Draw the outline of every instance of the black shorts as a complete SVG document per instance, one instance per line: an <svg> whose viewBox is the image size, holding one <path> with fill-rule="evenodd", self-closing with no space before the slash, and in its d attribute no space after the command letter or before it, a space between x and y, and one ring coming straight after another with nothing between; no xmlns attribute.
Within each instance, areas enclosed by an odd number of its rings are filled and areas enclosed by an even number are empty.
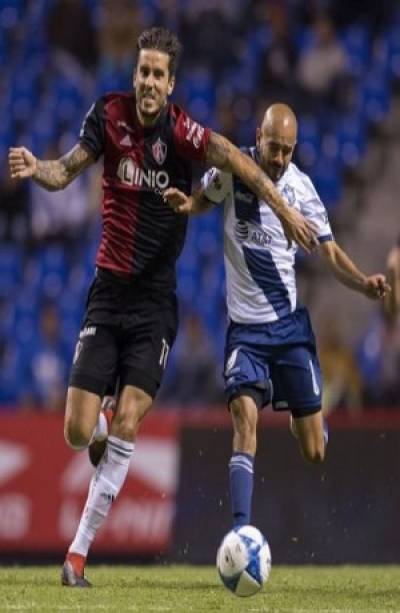
<svg viewBox="0 0 400 613"><path fill-rule="evenodd" d="M118 378L120 391L126 385L132 385L141 389L154 398L159 387L166 367L169 353L176 337L178 321L176 292L157 293L139 285L116 280L110 275L98 274L89 291L83 324L76 347L70 378L69 385L92 392L102 397L112 389Z"/></svg>

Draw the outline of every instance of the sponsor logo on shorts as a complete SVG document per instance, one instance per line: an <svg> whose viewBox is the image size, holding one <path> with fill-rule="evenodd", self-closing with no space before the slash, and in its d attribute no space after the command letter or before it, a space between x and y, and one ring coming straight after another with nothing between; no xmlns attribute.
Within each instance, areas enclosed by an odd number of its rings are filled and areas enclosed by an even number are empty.
<svg viewBox="0 0 400 613"><path fill-rule="evenodd" d="M97 330L96 326L87 326L89 327L85 327L80 333L79 338L82 339L89 336L93 336L96 334L96 330Z"/></svg>
<svg viewBox="0 0 400 613"><path fill-rule="evenodd" d="M237 358L239 350L240 352L240 347L238 347L233 350L228 359L226 363L225 370L225 375L228 376L229 374L233 374L232 371L235 365Z"/></svg>
<svg viewBox="0 0 400 613"><path fill-rule="evenodd" d="M287 409L288 407L289 406L287 401L277 401L275 404L276 409Z"/></svg>
<svg viewBox="0 0 400 613"><path fill-rule="evenodd" d="M159 361L160 366L165 370L167 363L168 358L170 349L170 347L168 343L164 337L162 340L162 346Z"/></svg>
<svg viewBox="0 0 400 613"><path fill-rule="evenodd" d="M83 343L79 340L76 345L74 354L73 359L73 364L75 364L79 358L80 355L83 347Z"/></svg>
<svg viewBox="0 0 400 613"><path fill-rule="evenodd" d="M309 365L311 373L313 389L315 395L319 395L320 394L320 390L316 377L312 361L310 359L309 361Z"/></svg>

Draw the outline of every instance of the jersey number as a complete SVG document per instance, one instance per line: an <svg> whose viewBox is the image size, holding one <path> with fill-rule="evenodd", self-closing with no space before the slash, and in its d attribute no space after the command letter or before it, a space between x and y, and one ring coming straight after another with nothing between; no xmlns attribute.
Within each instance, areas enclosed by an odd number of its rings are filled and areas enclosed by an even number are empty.
<svg viewBox="0 0 400 613"><path fill-rule="evenodd" d="M168 358L170 347L164 337L162 340L162 347L160 356L159 363L162 367L165 370Z"/></svg>

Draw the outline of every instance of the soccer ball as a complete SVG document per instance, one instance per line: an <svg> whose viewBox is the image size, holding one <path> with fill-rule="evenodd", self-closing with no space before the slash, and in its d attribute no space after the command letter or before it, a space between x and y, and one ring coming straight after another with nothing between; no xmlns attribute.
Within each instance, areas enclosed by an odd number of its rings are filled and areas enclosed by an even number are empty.
<svg viewBox="0 0 400 613"><path fill-rule="evenodd" d="M232 529L224 538L217 552L217 568L223 584L236 595L243 597L253 595L259 591L268 578L271 570L271 553L267 541L258 529L249 525Z"/></svg>

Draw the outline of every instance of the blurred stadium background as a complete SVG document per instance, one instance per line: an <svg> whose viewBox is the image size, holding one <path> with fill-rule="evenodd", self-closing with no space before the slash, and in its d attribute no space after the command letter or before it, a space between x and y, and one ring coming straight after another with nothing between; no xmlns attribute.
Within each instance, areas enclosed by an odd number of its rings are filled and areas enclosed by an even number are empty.
<svg viewBox="0 0 400 613"><path fill-rule="evenodd" d="M400 191L400 8L396 1L313 0L0 0L0 241L0 549L2 557L24 559L62 553L74 530L84 501L90 470L85 456L71 454L62 439L62 415L67 379L99 239L100 167L82 176L61 193L47 193L33 184L10 181L6 161L8 146L22 143L44 158L56 157L75 143L84 115L95 98L109 90L130 89L136 37L145 26L164 25L177 32L185 46L174 98L196 118L242 145L252 144L258 120L269 103L282 100L292 105L299 118L299 139L295 161L311 176L329 212L337 239L365 272L384 271L387 251L399 236L398 195ZM255 523L268 534L277 562L400 562L398 507L400 420L400 320L387 318L380 307L338 285L314 258L298 256L299 291L312 312L325 379L325 407L329 410L333 434L327 462L320 470L304 468L282 421L272 416L263 417L255 499ZM230 521L226 489L230 434L223 396L221 371L225 324L221 213L217 211L191 221L186 244L177 268L182 322L156 412L146 425L134 459L131 477L95 549L99 555L166 556L175 560L212 562L216 545ZM207 538L199 527L206 522L210 524Z"/></svg>

